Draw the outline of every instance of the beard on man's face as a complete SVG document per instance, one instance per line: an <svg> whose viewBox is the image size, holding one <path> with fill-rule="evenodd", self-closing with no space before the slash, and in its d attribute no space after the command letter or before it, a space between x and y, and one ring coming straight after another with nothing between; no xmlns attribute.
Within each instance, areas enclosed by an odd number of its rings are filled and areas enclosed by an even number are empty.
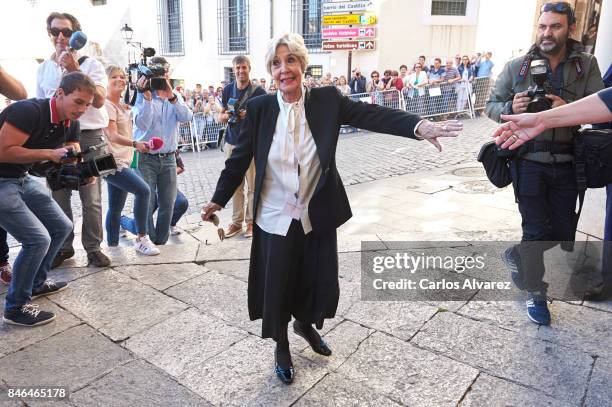
<svg viewBox="0 0 612 407"><path fill-rule="evenodd" d="M569 33L561 37L550 36L546 37L542 36L543 37L538 38L537 43L538 49L542 52L549 54L555 54L559 52L563 47L566 43L569 37Z"/></svg>

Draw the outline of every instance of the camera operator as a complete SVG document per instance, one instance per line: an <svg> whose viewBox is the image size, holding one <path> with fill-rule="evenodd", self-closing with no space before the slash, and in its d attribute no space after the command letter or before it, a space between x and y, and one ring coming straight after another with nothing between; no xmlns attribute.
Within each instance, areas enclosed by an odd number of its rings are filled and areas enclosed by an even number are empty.
<svg viewBox="0 0 612 407"><path fill-rule="evenodd" d="M106 94L107 78L103 65L96 59L88 57L80 57L74 51L68 48L68 41L73 33L81 30L80 22L71 14L52 12L46 20L48 34L55 50L54 54L40 65L37 75L37 98L48 98L53 96L63 76L67 73L79 71L90 77L96 85L93 102L79 120L81 129L80 146L81 151L85 151L88 147L100 144L105 140L103 131L108 125L108 115L104 106ZM109 258L101 252L101 243L103 239L101 192L101 182L96 182L79 188L79 194L82 206L82 244L87 253L88 264L98 267L105 267L111 264ZM53 197L71 220L73 219L71 205L72 190L66 188L53 192ZM67 238L53 263L52 267L58 267L65 260L74 256L73 242L74 238L74 231Z"/></svg>
<svg viewBox="0 0 612 407"><path fill-rule="evenodd" d="M66 288L66 283L47 280L47 273L62 244L72 229L72 223L51 196L44 184L32 178L27 172L34 163L45 161L59 163L71 148L78 148L79 126L78 120L93 101L96 85L83 73L70 73L63 78L55 97L48 99L30 99L14 103L0 114L0 222L0 226L23 245L14 263L12 280L5 301L4 321L10 324L34 326L53 321L55 314L39 310L37 305L33 305L28 302L34 298L55 293Z"/></svg>
<svg viewBox="0 0 612 407"><path fill-rule="evenodd" d="M546 325L550 324L550 314L547 304L547 284L543 281L544 271L543 252L559 242L573 241L575 236L575 210L578 193L573 166L573 134L571 128L565 127L545 131L525 146L510 166L515 193L522 219L522 243L506 250L502 257L512 274L513 281L528 292L527 311L529 319L536 323ZM538 106L556 107L592 94L603 88L599 67L594 56L581 52L580 45L569 37L576 27L574 13L568 2L545 3L541 8L537 29L536 42L525 56L513 60L506 64L491 93L486 109L486 115L499 122L501 114L519 114L527 111L532 98L526 92L542 69L547 78L543 88L549 90L537 100Z"/></svg>
<svg viewBox="0 0 612 407"><path fill-rule="evenodd" d="M265 90L252 84L249 77L251 68L249 59L245 56L239 54L232 61L235 80L224 87L222 93L222 110L218 120L222 123L227 123L224 137L226 158L230 157L234 147L237 143L242 121L247 113L245 107L248 99L266 94ZM232 216L232 222L225 233L226 238L232 237L242 231L242 222L246 223L245 237L251 237L253 228L253 202L255 175L255 168L252 160L243 181L236 190L232 198L233 211ZM245 180L247 189L246 210L245 214L245 197L244 188ZM291 80L301 80L301 78L294 78Z"/></svg>
<svg viewBox="0 0 612 407"><path fill-rule="evenodd" d="M27 98L27 93L22 83L9 74L0 66L0 93L9 99L14 100L19 100ZM11 280L12 272L12 268L8 261L9 259L9 249L7 241L7 233L4 229L0 228L0 283L9 284Z"/></svg>
<svg viewBox="0 0 612 407"><path fill-rule="evenodd" d="M178 92L174 92L168 78L169 65L164 57L152 57L149 61L149 65L154 75L161 75L150 78L143 76L137 82L138 93L134 107L135 127L134 139L141 142L149 142L153 136L163 139L163 145L161 149L139 154L138 163L138 168L145 182L149 185L150 195L146 229L152 242L157 245L164 245L169 238L171 221L177 190L175 149L177 149L178 129L180 122L187 122L192 119L193 113ZM156 225L153 221L153 211L157 201L159 206Z"/></svg>

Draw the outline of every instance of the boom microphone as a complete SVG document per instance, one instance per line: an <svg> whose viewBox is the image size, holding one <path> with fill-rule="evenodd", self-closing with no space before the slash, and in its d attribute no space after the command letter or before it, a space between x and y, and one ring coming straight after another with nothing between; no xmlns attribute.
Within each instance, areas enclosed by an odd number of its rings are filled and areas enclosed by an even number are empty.
<svg viewBox="0 0 612 407"><path fill-rule="evenodd" d="M81 31L75 31L71 36L68 42L68 50L72 52L77 51L81 49L86 45L87 41L87 36Z"/></svg>

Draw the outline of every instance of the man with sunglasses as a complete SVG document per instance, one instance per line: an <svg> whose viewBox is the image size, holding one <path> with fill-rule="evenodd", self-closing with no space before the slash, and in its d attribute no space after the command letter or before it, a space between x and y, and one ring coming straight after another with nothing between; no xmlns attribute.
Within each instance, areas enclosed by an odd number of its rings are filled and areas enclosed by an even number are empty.
<svg viewBox="0 0 612 407"><path fill-rule="evenodd" d="M522 243L506 250L502 256L516 285L528 292L527 311L529 319L538 324L547 325L551 322L547 302L547 283L543 281L544 271L543 253L560 242L572 242L575 237L575 208L578 195L573 166L573 138L572 127L547 130L526 145L519 154L521 158L514 158L510 166L515 194L522 220ZM569 37L576 28L575 13L568 2L545 3L540 10L537 29L536 42L525 55L507 63L492 90L486 109L486 115L499 122L501 114L518 114L526 112L531 99L525 90L534 83L530 71L531 61L544 59L547 64L546 97L554 108L595 93L604 87L599 68L594 56L583 52L579 43ZM570 245L561 243L562 248L569 249Z"/></svg>
<svg viewBox="0 0 612 407"><path fill-rule="evenodd" d="M55 52L39 66L37 77L37 86L36 93L38 98L50 98L54 96L63 76L68 73L80 71L92 79L96 86L93 101L83 116L79 120L81 131L80 146L81 152L91 146L100 144L105 140L103 130L108 124L109 117L104 105L106 95L107 77L103 66L96 58L86 57L80 57L68 47L69 39L74 32L82 30L80 24L72 14L53 12L46 19L47 31ZM101 193L101 185L99 181L79 188L79 195L81 200L83 213L82 234L82 244L87 253L88 264L98 267L105 267L110 265L110 259L101 252L100 245L103 239ZM74 256L75 252L73 247L74 233L70 233L53 262L52 267L58 267L65 260ZM71 197L71 190L67 189L52 192L53 196L67 216L72 220Z"/></svg>

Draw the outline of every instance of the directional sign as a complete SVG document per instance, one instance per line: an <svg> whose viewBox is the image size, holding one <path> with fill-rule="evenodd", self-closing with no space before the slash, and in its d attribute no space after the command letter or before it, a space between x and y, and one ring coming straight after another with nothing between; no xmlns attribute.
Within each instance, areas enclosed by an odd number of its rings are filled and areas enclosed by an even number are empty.
<svg viewBox="0 0 612 407"><path fill-rule="evenodd" d="M331 39L354 38L374 38L376 35L376 27L356 27L354 28L330 28L322 29L322 39Z"/></svg>
<svg viewBox="0 0 612 407"><path fill-rule="evenodd" d="M367 10L373 3L369 0L364 1L340 2L328 2L322 4L322 10L323 14L348 12L361 11Z"/></svg>
<svg viewBox="0 0 612 407"><path fill-rule="evenodd" d="M322 49L327 51L338 50L364 50L368 51L375 50L375 41L323 41L322 45Z"/></svg>
<svg viewBox="0 0 612 407"><path fill-rule="evenodd" d="M352 14L341 14L337 15L323 15L322 20L323 25L370 25L376 23L376 16L372 15Z"/></svg>

